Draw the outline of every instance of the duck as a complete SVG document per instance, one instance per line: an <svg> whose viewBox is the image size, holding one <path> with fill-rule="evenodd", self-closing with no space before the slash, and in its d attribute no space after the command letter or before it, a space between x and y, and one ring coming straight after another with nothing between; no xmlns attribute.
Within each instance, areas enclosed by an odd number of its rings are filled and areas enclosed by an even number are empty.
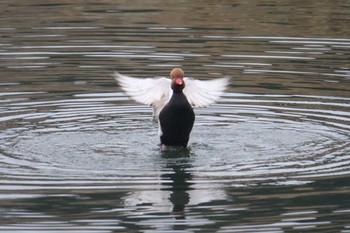
<svg viewBox="0 0 350 233"><path fill-rule="evenodd" d="M194 107L206 107L214 103L223 95L229 84L230 76L209 80L201 80L185 77L184 71L180 68L173 68L170 73L170 78L163 77L147 78L140 78L123 75L118 72L114 72L115 79L123 91L135 101L142 104L146 104L153 107L153 121L158 123L158 135L163 149L169 146L174 146L186 148L188 143L195 120L195 114L193 110Z"/></svg>

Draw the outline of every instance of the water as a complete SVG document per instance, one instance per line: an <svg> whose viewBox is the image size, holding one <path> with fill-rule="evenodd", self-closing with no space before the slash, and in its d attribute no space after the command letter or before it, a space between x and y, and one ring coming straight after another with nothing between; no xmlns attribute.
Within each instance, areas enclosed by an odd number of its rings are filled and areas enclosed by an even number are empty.
<svg viewBox="0 0 350 233"><path fill-rule="evenodd" d="M86 1L73 3L57 0L46 3L31 1L1 1L0 52L0 232L350 232L350 165L350 81L349 50L350 46L349 3L345 1L298 2L262 1L222 1L218 2L164 1ZM115 83L112 76L115 70L127 75L139 77L167 76L171 69L180 65L188 76L204 79L232 76L230 88L218 103L207 108L195 109L196 121L187 150L160 151L156 125L152 121L151 109L130 100Z"/></svg>

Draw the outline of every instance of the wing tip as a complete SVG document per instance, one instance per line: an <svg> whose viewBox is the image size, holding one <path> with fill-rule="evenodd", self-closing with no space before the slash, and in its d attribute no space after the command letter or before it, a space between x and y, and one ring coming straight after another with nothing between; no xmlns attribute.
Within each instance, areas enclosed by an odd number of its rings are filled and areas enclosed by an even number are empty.
<svg viewBox="0 0 350 233"><path fill-rule="evenodd" d="M121 80L123 78L123 74L122 76L118 71L114 71L113 75L114 79L118 82L120 82L120 78Z"/></svg>
<svg viewBox="0 0 350 233"><path fill-rule="evenodd" d="M228 75L227 75L222 78L225 82L225 83L227 87L229 85L232 78L232 76Z"/></svg>

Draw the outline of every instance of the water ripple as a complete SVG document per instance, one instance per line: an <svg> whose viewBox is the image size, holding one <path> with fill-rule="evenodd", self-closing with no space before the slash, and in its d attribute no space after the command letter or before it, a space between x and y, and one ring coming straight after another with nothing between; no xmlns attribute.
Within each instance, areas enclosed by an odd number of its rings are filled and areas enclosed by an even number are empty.
<svg viewBox="0 0 350 233"><path fill-rule="evenodd" d="M14 102L6 104L6 117L2 114L0 122L11 122L19 126L2 131L1 148L3 172L10 178L5 189L21 191L47 189L59 191L69 189L80 190L122 188L131 187L141 189L154 184L154 179L166 186L166 182L160 178L165 165L159 150L156 126L151 123L151 110L143 105L128 105L129 101L122 93L89 93L75 95L73 99L52 101ZM194 174L193 183L203 188L213 183L232 186L264 184L304 184L313 181L316 177L335 176L349 174L349 137L348 132L350 123L348 98L319 96L259 95L246 95L230 93L226 95L219 103L209 108L196 110L197 118L190 144L191 166L187 170ZM14 179L20 179L20 185L10 185ZM24 121L25 127L15 120ZM26 92L19 94L28 95L34 93ZM150 177L144 174L151 170ZM70 182L67 177L76 177ZM88 177L94 173L94 180Z"/></svg>

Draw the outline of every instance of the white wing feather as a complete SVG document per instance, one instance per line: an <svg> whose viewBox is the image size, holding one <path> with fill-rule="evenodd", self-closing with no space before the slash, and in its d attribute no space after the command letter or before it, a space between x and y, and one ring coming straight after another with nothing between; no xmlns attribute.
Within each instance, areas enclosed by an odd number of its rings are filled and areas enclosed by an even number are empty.
<svg viewBox="0 0 350 233"><path fill-rule="evenodd" d="M172 91L170 87L171 83L171 80L163 77L159 78L148 78L144 79L131 77L119 74L118 72L115 72L115 78L122 88L131 98L140 103L152 106L154 111L153 119L157 121L160 112L170 99L172 95ZM216 102L220 97L222 95L229 84L230 77L225 77L217 79L203 81L184 77L185 85L183 92L191 105L195 107L205 107Z"/></svg>
<svg viewBox="0 0 350 233"><path fill-rule="evenodd" d="M191 105L197 107L205 107L216 102L220 97L222 95L229 84L230 77L226 77L212 80L197 80L189 78L184 78L185 83L185 87L183 91Z"/></svg>
<svg viewBox="0 0 350 233"><path fill-rule="evenodd" d="M160 112L169 100L171 91L170 86L171 80L166 78L148 78L144 79L131 77L119 74L118 72L115 72L115 80L119 83L121 87L131 98L140 103L149 105L153 107L154 113L153 117L156 121Z"/></svg>

